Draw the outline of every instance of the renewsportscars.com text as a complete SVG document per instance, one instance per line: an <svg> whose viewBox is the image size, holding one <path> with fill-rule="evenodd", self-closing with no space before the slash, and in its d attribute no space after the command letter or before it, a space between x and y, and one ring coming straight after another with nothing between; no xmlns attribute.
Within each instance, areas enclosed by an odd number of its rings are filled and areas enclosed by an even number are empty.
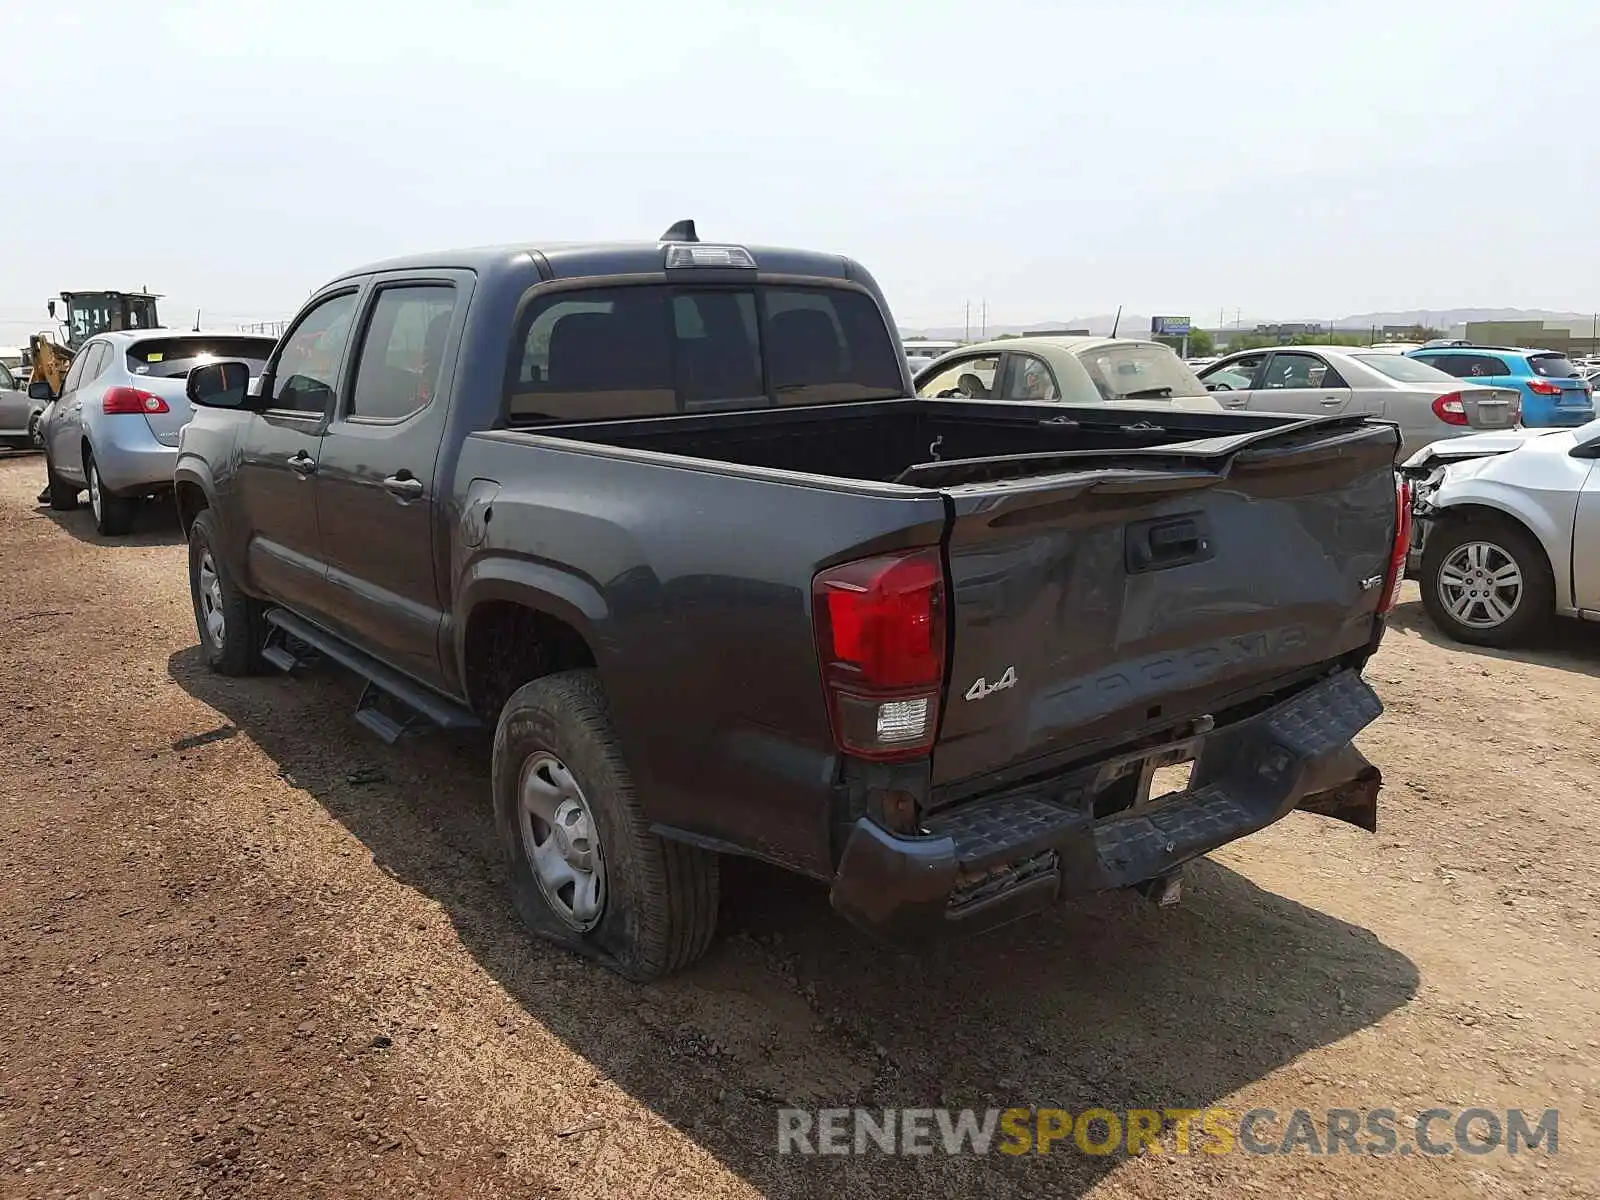
<svg viewBox="0 0 1600 1200"><path fill-rule="evenodd" d="M1284 1114L1262 1107L1238 1113L1222 1108L1104 1109L1013 1108L1003 1109L780 1109L777 1117L779 1154L1027 1155L1065 1152L1101 1155L1141 1153L1394 1156L1541 1152L1557 1154L1559 1111L1430 1108L1403 1116L1393 1109L1332 1108L1317 1114L1302 1108Z"/></svg>

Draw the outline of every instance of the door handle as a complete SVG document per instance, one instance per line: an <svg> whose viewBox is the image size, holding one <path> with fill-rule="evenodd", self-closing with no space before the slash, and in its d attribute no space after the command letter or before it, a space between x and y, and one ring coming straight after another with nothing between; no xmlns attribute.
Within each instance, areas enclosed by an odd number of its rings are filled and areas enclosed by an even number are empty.
<svg viewBox="0 0 1600 1200"><path fill-rule="evenodd" d="M386 477L383 481L383 485L390 493L403 501L421 499L424 493L424 486L421 480L407 474Z"/></svg>
<svg viewBox="0 0 1600 1200"><path fill-rule="evenodd" d="M1331 407L1343 403L1341 397L1331 396L1329 397L1324 397L1320 402L1321 405Z"/></svg>
<svg viewBox="0 0 1600 1200"><path fill-rule="evenodd" d="M287 460L290 467L295 473L303 478L313 475L317 470L317 462L302 449Z"/></svg>

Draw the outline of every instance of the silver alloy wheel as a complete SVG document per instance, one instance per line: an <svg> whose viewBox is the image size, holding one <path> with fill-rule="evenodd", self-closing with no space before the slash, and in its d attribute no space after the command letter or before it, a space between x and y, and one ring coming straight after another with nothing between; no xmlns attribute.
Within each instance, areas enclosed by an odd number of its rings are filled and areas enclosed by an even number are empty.
<svg viewBox="0 0 1600 1200"><path fill-rule="evenodd" d="M102 499L99 472L93 458L88 461L87 478L92 512L97 524L102 520Z"/></svg>
<svg viewBox="0 0 1600 1200"><path fill-rule="evenodd" d="M210 551L206 550L202 554L199 566L199 601L207 635L217 650L223 649L226 628L220 579Z"/></svg>
<svg viewBox="0 0 1600 1200"><path fill-rule="evenodd" d="M1502 625L1514 615L1522 601L1524 589L1522 573L1516 560L1500 546L1490 542L1472 540L1453 549L1441 565L1436 582L1437 594L1444 608L1462 625L1477 629L1492 629Z"/></svg>
<svg viewBox="0 0 1600 1200"><path fill-rule="evenodd" d="M44 445L44 438L41 418L43 413L34 413L29 416L28 433L30 441L34 447L42 449Z"/></svg>
<svg viewBox="0 0 1600 1200"><path fill-rule="evenodd" d="M566 925L579 932L588 932L598 923L604 911L605 893L604 859L597 828L579 783L560 759L543 750L528 756L520 772L518 812L523 846L541 890L552 910Z"/></svg>

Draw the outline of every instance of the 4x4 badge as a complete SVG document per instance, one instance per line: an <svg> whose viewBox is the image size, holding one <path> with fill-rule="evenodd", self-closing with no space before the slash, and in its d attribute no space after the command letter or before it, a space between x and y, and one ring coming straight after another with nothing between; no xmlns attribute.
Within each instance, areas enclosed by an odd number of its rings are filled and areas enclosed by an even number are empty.
<svg viewBox="0 0 1600 1200"><path fill-rule="evenodd" d="M1002 676L991 685L983 676L977 679L965 694L965 699L970 701L983 699L999 691L1013 687L1017 684L1017 674L1014 666L1008 666Z"/></svg>

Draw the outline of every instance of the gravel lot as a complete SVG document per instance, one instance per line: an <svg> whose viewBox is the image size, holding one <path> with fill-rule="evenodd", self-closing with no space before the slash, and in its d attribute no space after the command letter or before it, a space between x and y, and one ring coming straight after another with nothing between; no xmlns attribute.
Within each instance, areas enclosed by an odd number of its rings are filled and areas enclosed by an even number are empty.
<svg viewBox="0 0 1600 1200"><path fill-rule="evenodd" d="M1600 799L1600 638L1568 628L1555 649L1507 657L1446 645L1428 628L1412 589L1371 675L1389 710L1361 745L1387 775L1379 836L1300 814L1191 868L1184 904L1168 912L1116 895L920 958L880 950L831 917L818 889L757 867L729 869L723 933L703 964L663 984L641 988L524 938L502 893L483 742L427 739L387 748L350 719L358 685L333 670L234 682L210 676L197 654L180 539L170 509L150 509L131 538L102 543L85 512L55 515L33 505L43 464L28 456L0 463L0 718L7 763L0 785L0 1196L145 1195L626 1197L1353 1196L1600 1196L1600 907L1595 880ZM1379 1158L1173 1154L1134 1157L777 1158L776 1108L797 1105L1312 1108L1560 1108L1560 1152Z"/></svg>

